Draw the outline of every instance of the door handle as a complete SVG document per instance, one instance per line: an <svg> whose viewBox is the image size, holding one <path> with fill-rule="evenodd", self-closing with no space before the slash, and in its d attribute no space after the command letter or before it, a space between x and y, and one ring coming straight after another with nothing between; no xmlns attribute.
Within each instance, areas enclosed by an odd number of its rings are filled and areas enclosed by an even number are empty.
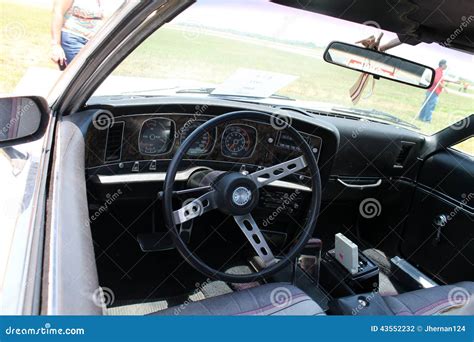
<svg viewBox="0 0 474 342"><path fill-rule="evenodd" d="M375 183L363 184L352 184L345 182L339 178L337 178L337 181L346 187L351 188L356 188L360 189L377 187L381 185L382 181L382 179L378 179Z"/></svg>

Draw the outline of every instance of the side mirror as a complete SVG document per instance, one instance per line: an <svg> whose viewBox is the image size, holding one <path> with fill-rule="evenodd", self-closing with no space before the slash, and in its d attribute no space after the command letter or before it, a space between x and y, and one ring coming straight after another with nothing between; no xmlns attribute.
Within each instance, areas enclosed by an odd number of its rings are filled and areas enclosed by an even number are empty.
<svg viewBox="0 0 474 342"><path fill-rule="evenodd" d="M50 116L50 111L47 102L41 97L30 96L28 97L12 97L0 98L0 148L12 146L37 140L43 136L47 128Z"/></svg>
<svg viewBox="0 0 474 342"><path fill-rule="evenodd" d="M331 42L328 46L323 56L326 62L368 74L421 88L428 89L432 84L434 79L435 73L434 69L402 58L374 50L341 42Z"/></svg>

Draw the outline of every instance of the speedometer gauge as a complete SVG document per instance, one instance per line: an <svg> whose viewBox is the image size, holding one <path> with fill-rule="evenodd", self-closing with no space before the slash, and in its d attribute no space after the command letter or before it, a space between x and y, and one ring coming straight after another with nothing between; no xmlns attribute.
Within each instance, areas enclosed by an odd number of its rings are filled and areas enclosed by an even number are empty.
<svg viewBox="0 0 474 342"><path fill-rule="evenodd" d="M171 150L174 140L174 123L172 120L164 118L154 118L145 121L141 128L139 138L139 152L145 155L157 155L166 153Z"/></svg>
<svg viewBox="0 0 474 342"><path fill-rule="evenodd" d="M230 125L226 127L226 128L222 136L222 155L233 158L248 158L252 153L255 147L257 134L255 128L245 125Z"/></svg>
<svg viewBox="0 0 474 342"><path fill-rule="evenodd" d="M216 130L215 128L210 131L207 131L201 134L197 140L191 146L186 153L188 155L201 155L206 154L210 152L214 144L216 135ZM181 145L187 137L197 128L206 121L200 120L186 122L181 129L181 137L180 141Z"/></svg>

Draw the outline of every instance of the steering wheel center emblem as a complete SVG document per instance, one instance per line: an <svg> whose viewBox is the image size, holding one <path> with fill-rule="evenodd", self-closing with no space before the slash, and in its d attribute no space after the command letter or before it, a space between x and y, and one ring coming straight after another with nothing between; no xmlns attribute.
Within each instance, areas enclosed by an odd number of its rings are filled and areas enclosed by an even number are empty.
<svg viewBox="0 0 474 342"><path fill-rule="evenodd" d="M252 197L251 191L245 187L238 187L233 191L232 195L232 199L234 204L238 206L243 206L250 202L250 201Z"/></svg>

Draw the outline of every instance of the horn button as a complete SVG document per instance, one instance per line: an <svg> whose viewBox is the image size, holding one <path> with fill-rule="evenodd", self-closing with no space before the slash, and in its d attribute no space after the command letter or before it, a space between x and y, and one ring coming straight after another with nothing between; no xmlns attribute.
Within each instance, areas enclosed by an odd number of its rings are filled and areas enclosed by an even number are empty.
<svg viewBox="0 0 474 342"><path fill-rule="evenodd" d="M248 177L239 173L233 172L235 173L229 173L220 178L214 185L216 192L216 200L219 210L227 214L234 216L239 216L248 214L257 206L259 198L259 193L256 184Z"/></svg>

